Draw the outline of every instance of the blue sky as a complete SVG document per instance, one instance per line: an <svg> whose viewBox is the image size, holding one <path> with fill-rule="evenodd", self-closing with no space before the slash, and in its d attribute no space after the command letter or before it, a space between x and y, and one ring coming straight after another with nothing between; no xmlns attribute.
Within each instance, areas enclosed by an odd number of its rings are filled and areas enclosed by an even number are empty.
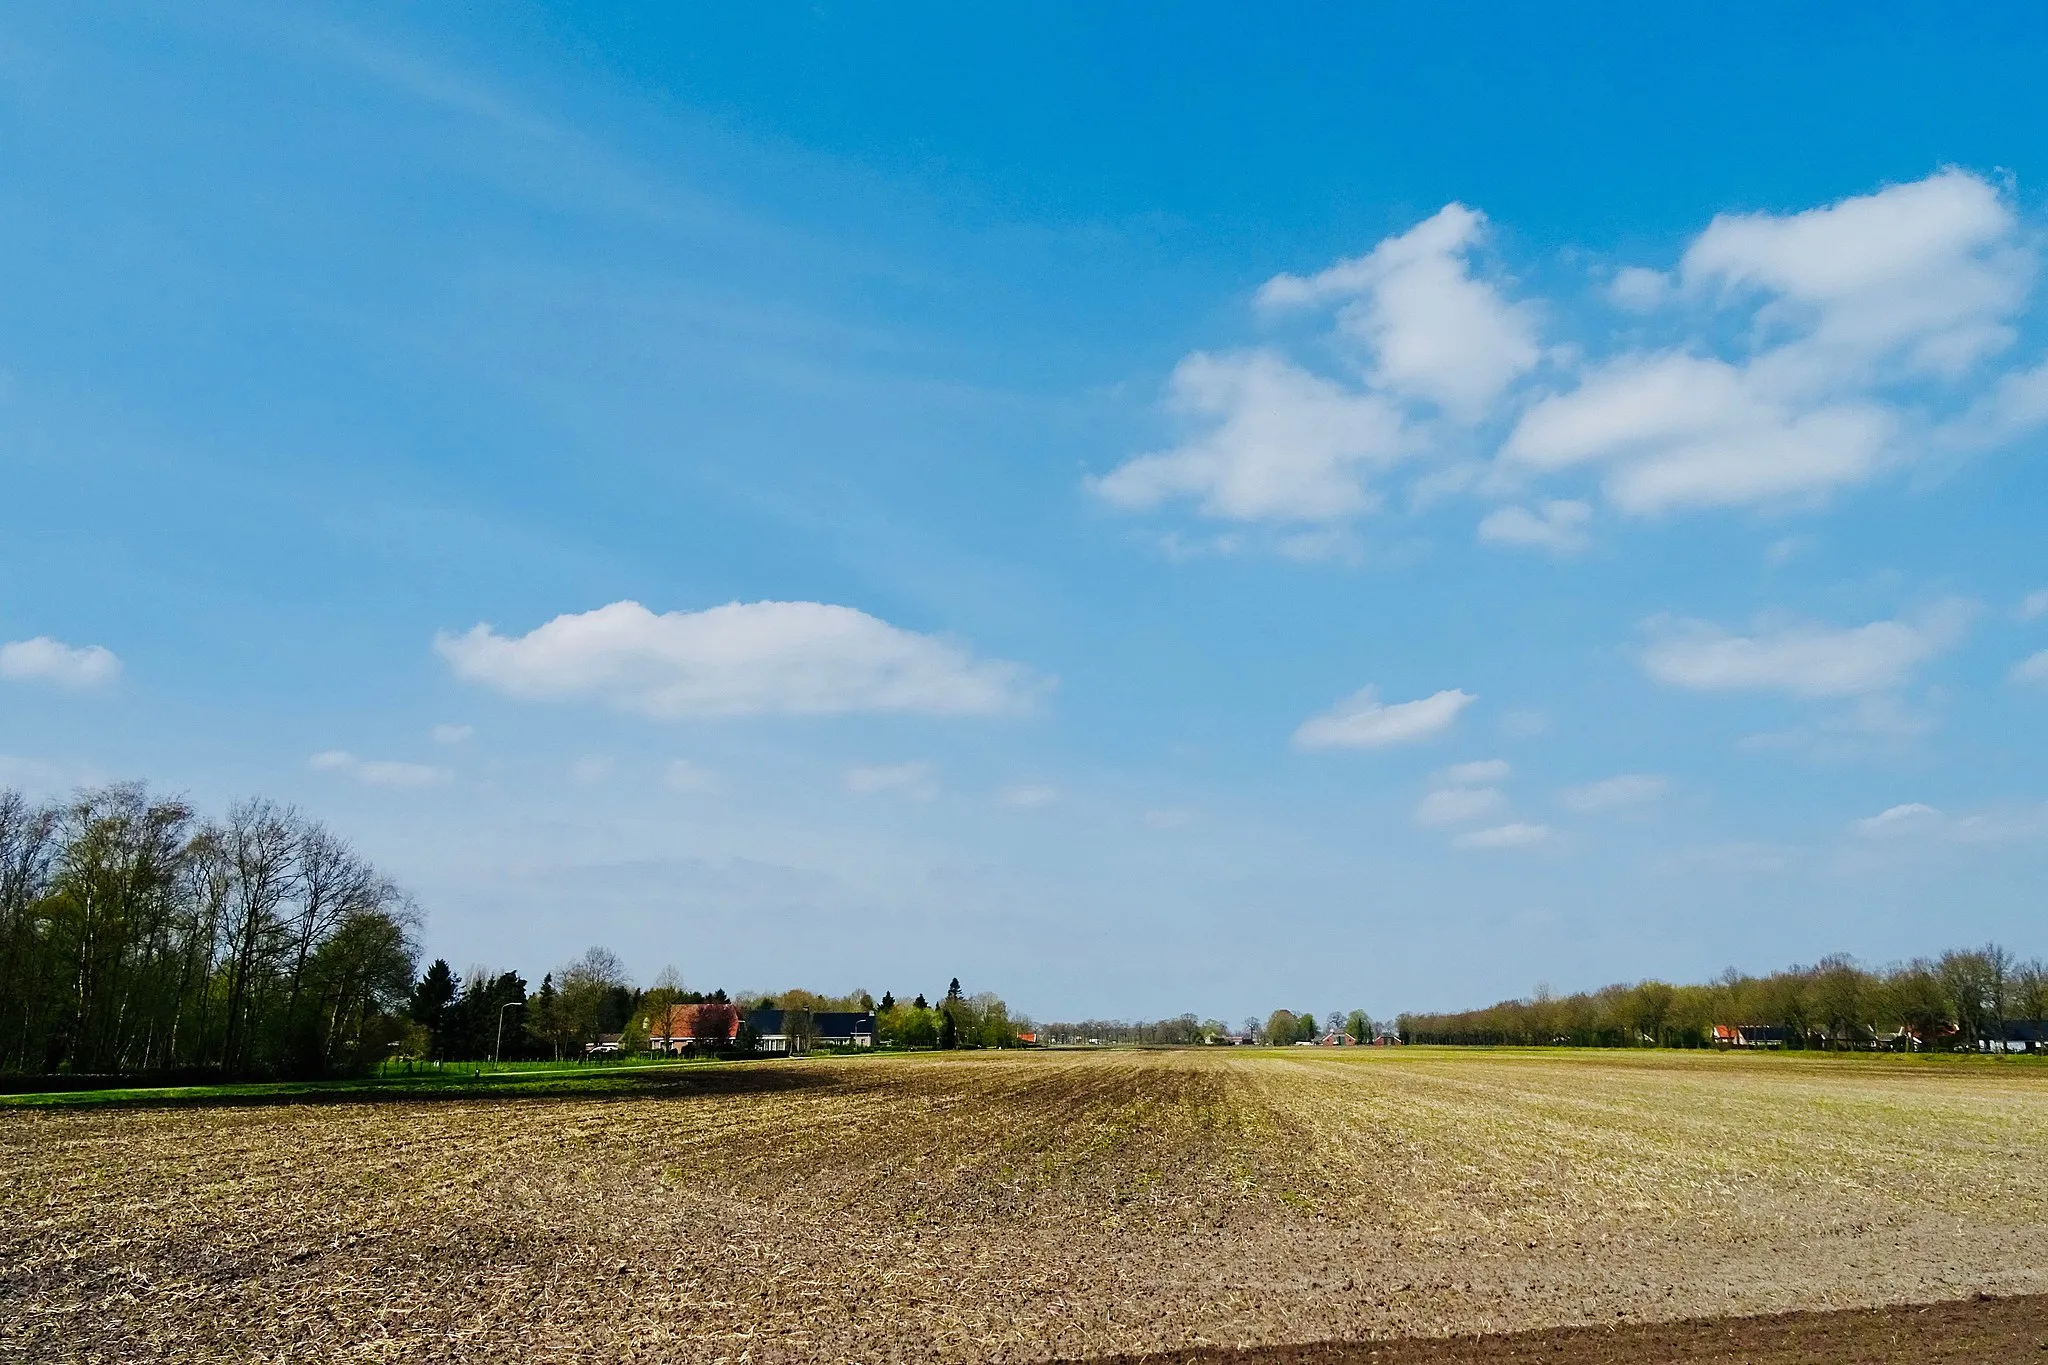
<svg viewBox="0 0 2048 1365"><path fill-rule="evenodd" d="M1435 11L1042 6L1018 14L829 4L781 9L14 7L0 23L0 156L0 779L42 793L135 776L213 807L261 791L326 817L418 895L428 953L537 975L595 941L706 986L996 990L1038 1017L1441 1007L1651 975L1688 979L1848 951L1879 962L1991 937L2040 953L2048 759L2048 335L2041 289L2048 119L2034 91L2046 24L2029 6L1980 11L1966 29L1910 6Z"/></svg>

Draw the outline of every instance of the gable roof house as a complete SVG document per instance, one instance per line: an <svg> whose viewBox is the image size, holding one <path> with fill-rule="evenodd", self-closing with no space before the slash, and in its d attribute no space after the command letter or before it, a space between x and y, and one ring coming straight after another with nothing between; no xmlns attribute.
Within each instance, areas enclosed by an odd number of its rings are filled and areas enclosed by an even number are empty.
<svg viewBox="0 0 2048 1365"><path fill-rule="evenodd" d="M740 1021L738 1011L728 1004L672 1004L665 1013L650 1016L648 1027L648 1044L651 1051L664 1055L680 1055L704 1049L705 1045L723 1049L735 1041ZM705 1021L703 1015L706 1010L723 1011L722 1025L715 1014Z"/></svg>
<svg viewBox="0 0 2048 1365"><path fill-rule="evenodd" d="M759 1050L769 1053L800 1054L814 1047L871 1048L875 1045L876 1017L873 1012L794 1011L761 1007L747 1015L747 1022L755 1033ZM798 1024L796 1036L792 1036L790 1016L806 1014L810 1017L807 1030Z"/></svg>

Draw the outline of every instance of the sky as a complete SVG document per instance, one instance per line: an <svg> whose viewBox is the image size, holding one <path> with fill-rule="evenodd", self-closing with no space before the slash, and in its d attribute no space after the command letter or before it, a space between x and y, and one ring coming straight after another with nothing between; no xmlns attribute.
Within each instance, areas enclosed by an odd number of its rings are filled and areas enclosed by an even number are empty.
<svg viewBox="0 0 2048 1365"><path fill-rule="evenodd" d="M594 943L704 989L993 990L1038 1019L1450 1008L1646 977L1691 980L1850 953L1875 965L1990 939L2048 954L2048 303L2048 107L2037 96L2048 17L2022 4L1949 15L1918 6L1163 6L409 7L26 3L0 17L0 783L45 796L136 779L213 811L260 793L324 819L418 898L426 956L538 977Z"/></svg>

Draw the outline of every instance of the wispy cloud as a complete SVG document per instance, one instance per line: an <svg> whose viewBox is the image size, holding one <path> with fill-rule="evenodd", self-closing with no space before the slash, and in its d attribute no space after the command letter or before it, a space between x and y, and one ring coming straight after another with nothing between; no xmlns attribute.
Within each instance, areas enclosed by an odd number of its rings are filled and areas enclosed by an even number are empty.
<svg viewBox="0 0 2048 1365"><path fill-rule="evenodd" d="M1843 697L1892 689L1907 681L1917 667L1959 643L1975 610L1973 604L1952 599L1911 617L1844 628L1809 621L1765 620L1751 634L1737 634L1708 622L1671 617L1654 618L1645 625L1651 639L1642 656L1643 668L1659 682L1699 690L1778 691L1805 698Z"/></svg>
<svg viewBox="0 0 2048 1365"><path fill-rule="evenodd" d="M1375 688L1365 687L1325 713L1303 722L1292 737L1295 747L1305 750L1336 748L1372 749L1417 742L1444 732L1454 724L1458 715L1478 698L1459 689L1444 690L1424 698L1400 703L1382 703Z"/></svg>
<svg viewBox="0 0 2048 1365"><path fill-rule="evenodd" d="M1559 794L1560 801L1569 809L1583 813L1590 813L1643 805L1661 798L1670 788L1669 779L1659 775L1638 773L1619 775L1567 788Z"/></svg>
<svg viewBox="0 0 2048 1365"><path fill-rule="evenodd" d="M1542 824L1515 822L1471 831L1457 837L1453 842L1457 847L1486 850L1530 848L1551 842L1554 832Z"/></svg>
<svg viewBox="0 0 2048 1365"><path fill-rule="evenodd" d="M361 759L346 751L332 750L315 754L308 762L312 769L351 778L366 785L397 788L420 788L443 784L451 779L452 773L446 768L403 761Z"/></svg>
<svg viewBox="0 0 2048 1365"><path fill-rule="evenodd" d="M939 787L935 769L929 763L914 761L895 764L852 767L844 774L843 781L848 791L859 795L888 794L919 802L932 800L938 795Z"/></svg>

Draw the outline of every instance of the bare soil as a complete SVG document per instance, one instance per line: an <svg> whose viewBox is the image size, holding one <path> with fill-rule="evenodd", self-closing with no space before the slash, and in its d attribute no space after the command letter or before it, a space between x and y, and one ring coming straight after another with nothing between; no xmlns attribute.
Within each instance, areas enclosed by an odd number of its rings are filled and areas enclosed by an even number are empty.
<svg viewBox="0 0 2048 1365"><path fill-rule="evenodd" d="M2048 1296L2017 1296L2001 1299L1987 1296L1966 1301L1823 1313L1810 1312L1604 1327L1576 1327L1484 1336L1393 1341L1331 1342L1235 1349L1206 1348L1142 1356L1096 1357L1096 1365L2001 1365L2048 1360Z"/></svg>
<svg viewBox="0 0 2048 1365"><path fill-rule="evenodd" d="M635 1094L93 1112L0 1112L0 1359L111 1361L238 1359L615 1361L1038 1360L1203 1351L1184 1360L1374 1359L1355 1350L1455 1351L1464 1346L1393 1341L1487 1334L1487 1349L1618 1340L1658 1323L1804 1310L1879 1308L2048 1292L2048 1071L2040 1067L1670 1054L1504 1054L1414 1050L1397 1053L980 1054L779 1063L694 1074ZM1385 1360L1573 1359L1551 1356L1384 1355ZM1501 1334L1589 1326L1599 1335L1517 1338ZM1353 1355L1230 1355L1247 1349L1340 1350ZM1720 1325L1673 1328L1704 1351Z"/></svg>

